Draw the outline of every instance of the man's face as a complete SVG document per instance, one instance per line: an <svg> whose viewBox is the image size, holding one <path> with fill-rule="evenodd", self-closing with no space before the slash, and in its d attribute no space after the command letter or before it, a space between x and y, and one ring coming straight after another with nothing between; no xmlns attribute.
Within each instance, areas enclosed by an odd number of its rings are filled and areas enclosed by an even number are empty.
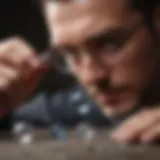
<svg viewBox="0 0 160 160"><path fill-rule="evenodd" d="M108 116L117 116L129 111L137 104L143 91L148 85L155 62L155 57L153 53L153 46L151 34L143 22L143 18L140 13L130 8L126 0L72 0L74 1L55 2L47 1L45 7L46 16L50 34L50 39L54 46L62 50L67 59L70 68L78 80L88 93Z"/></svg>

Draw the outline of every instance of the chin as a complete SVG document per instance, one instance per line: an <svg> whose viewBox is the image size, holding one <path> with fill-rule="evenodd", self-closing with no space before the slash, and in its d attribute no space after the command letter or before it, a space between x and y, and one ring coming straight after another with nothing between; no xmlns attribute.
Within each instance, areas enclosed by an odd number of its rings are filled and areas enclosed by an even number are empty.
<svg viewBox="0 0 160 160"><path fill-rule="evenodd" d="M111 104L100 105L101 108L103 112L107 117L116 118L126 115L130 113L135 109L137 105L137 101L129 101L131 102L126 102L119 104L109 105Z"/></svg>

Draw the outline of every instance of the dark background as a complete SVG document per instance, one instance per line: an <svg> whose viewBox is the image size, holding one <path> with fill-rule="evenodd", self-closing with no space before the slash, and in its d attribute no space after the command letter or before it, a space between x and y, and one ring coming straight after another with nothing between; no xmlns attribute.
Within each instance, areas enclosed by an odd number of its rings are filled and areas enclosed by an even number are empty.
<svg viewBox="0 0 160 160"><path fill-rule="evenodd" d="M37 53L43 52L47 47L48 42L47 39L47 32L46 30L44 21L43 16L38 5L36 4L35 0L1 0L0 7L0 40L17 35L22 37L28 41L37 49ZM67 77L59 73L54 69L50 69L46 75L42 80L42 81L36 91L35 94L41 90L53 93L62 88L66 88L73 84L75 82L73 78L71 77ZM0 129L10 129L12 118L12 113L11 113L6 117L0 121Z"/></svg>
<svg viewBox="0 0 160 160"><path fill-rule="evenodd" d="M29 40L36 48L37 49L42 50L46 48L47 44L47 34L45 28L45 27L42 16L41 15L40 9L39 9L37 4L36 6L35 0L1 0L0 11L0 21L1 19L0 25L1 23L0 30L0 36L1 38L5 38L9 36L21 35L21 36L25 37L25 39Z"/></svg>

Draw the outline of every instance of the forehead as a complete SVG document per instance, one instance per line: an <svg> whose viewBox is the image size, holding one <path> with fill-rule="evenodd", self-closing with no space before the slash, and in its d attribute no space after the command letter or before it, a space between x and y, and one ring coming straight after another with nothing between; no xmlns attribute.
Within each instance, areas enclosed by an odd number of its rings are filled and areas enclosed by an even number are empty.
<svg viewBox="0 0 160 160"><path fill-rule="evenodd" d="M55 43L79 43L89 36L91 34L98 32L103 29L112 28L113 26L117 26L123 24L126 19L130 19L128 17L130 10L127 3L130 1L124 0L71 0L69 1L63 2L57 3L59 2L52 3L54 2L47 2L46 5L46 14L48 21L49 27L51 27L50 29L54 34Z"/></svg>

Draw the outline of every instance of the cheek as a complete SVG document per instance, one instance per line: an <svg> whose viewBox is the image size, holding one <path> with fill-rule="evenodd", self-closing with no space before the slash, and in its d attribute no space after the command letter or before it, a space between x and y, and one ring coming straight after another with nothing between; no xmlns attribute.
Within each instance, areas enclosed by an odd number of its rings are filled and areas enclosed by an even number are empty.
<svg viewBox="0 0 160 160"><path fill-rule="evenodd" d="M153 53L151 53L151 38L149 34L147 31L143 31L140 35L139 33L139 38L134 40L134 43L130 46L126 47L122 54L124 55L123 58L120 59L115 66L113 70L113 80L117 82L118 83L128 84L128 85L132 86L133 89L137 89L137 90L142 88L147 84L149 79L150 79L150 73L153 67Z"/></svg>

